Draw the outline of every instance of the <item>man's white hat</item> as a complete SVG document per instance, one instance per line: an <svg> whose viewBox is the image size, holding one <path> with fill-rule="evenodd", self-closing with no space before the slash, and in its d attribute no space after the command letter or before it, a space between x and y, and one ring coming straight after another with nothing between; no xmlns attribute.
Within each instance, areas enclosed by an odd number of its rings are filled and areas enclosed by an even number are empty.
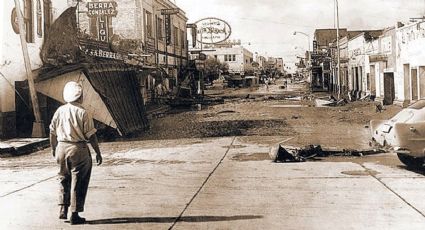
<svg viewBox="0 0 425 230"><path fill-rule="evenodd" d="M79 83L72 81L71 81L67 83L66 84L63 91L63 99L68 103L73 102L77 100L81 97L82 93L83 92L82 87Z"/></svg>

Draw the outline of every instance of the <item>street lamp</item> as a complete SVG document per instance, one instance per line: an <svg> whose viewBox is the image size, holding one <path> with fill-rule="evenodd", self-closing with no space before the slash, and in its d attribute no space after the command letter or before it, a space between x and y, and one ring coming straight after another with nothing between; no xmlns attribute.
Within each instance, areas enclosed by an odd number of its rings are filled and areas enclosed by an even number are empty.
<svg viewBox="0 0 425 230"><path fill-rule="evenodd" d="M308 48L307 52L308 58L306 62L307 66L310 66L311 68L311 54L310 49L311 51L310 46L310 36L306 33L298 31L294 31L293 35L301 34L307 37L308 39L308 45L307 50ZM308 78L312 79L311 78L312 74L311 72L308 72Z"/></svg>
<svg viewBox="0 0 425 230"><path fill-rule="evenodd" d="M308 51L310 51L310 36L307 34L303 32L298 31L294 31L293 35L297 35L297 33L301 34L307 37L308 39Z"/></svg>

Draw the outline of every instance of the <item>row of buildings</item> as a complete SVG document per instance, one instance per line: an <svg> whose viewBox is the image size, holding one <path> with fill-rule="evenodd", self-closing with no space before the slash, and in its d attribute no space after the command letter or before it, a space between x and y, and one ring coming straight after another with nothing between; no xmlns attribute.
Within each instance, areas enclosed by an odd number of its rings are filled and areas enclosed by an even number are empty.
<svg viewBox="0 0 425 230"><path fill-rule="evenodd" d="M425 97L425 23L422 19L404 24L399 22L394 26L380 30L351 31L346 29L340 29L339 49L340 53L340 69L338 69L338 61L336 35L336 29L317 29L314 35L313 52L305 54L309 61L311 73L311 86L313 90L329 91L340 97L355 99L369 95L373 97L387 105L395 103L404 106Z"/></svg>
<svg viewBox="0 0 425 230"><path fill-rule="evenodd" d="M169 91L182 80L182 75L188 63L187 18L184 11L180 9L171 0L134 0L130 1L98 0L69 0L63 1L41 0L19 0L23 15L31 71L34 78L40 112L46 131L53 112L63 102L62 91L64 84L68 81L73 80L81 82L85 88L83 105L94 115L95 120L102 124L117 130L121 134L130 134L147 127L145 118L140 116L145 111L145 107L157 91L158 87ZM0 138L6 138L31 135L31 124L34 120L33 106L30 99L24 60L21 49L17 11L14 1L0 1L0 17L3 23L0 30Z"/></svg>
<svg viewBox="0 0 425 230"><path fill-rule="evenodd" d="M35 83L36 99L31 98L20 37L18 16L15 1L0 1L0 17L3 22L0 33L0 138L9 138L19 136L31 136L32 127L38 116L45 131L48 131L48 124L55 110L63 103L62 92L63 86L71 80L80 82L85 90L83 99L83 106L92 113L98 127L109 128L123 135L131 135L142 131L149 126L145 114L149 106L157 101L163 93L179 91L177 86L193 75L195 63L190 56L188 37L193 30L189 25L185 12L170 0L69 0L63 1L41 0L19 0L24 22L26 42L28 49L30 71ZM231 74L244 76L252 70L262 70L268 68L283 68L283 60L258 57L241 45L239 40L239 44L224 43L214 48L214 52L207 52L208 55L228 64ZM33 105L34 100L38 106Z"/></svg>
<svg viewBox="0 0 425 230"><path fill-rule="evenodd" d="M268 72L274 74L283 74L285 71L285 67L284 63L283 58L277 57L266 57L259 55L256 52L254 53L244 46L242 45L241 40L236 40L230 41L231 40L216 44L203 45L199 44L195 47L188 49L190 50L202 50L208 57L216 59L223 63L227 63L229 67L229 74L242 76L258 74L262 72Z"/></svg>

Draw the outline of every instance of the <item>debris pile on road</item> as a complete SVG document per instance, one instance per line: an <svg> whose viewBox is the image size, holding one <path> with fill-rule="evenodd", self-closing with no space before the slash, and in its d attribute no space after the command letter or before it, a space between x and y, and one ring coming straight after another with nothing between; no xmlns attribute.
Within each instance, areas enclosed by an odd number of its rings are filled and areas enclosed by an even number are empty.
<svg viewBox="0 0 425 230"><path fill-rule="evenodd" d="M332 96L329 96L331 97L315 99L315 104L317 107L332 106L343 106L347 104L349 102L345 99L340 99L338 100Z"/></svg>
<svg viewBox="0 0 425 230"><path fill-rule="evenodd" d="M363 150L363 151L347 149L331 148L324 148L320 145L309 145L301 148L292 146L283 146L279 143L278 145L271 147L269 154L270 157L273 162L280 162L284 163L289 162L303 162L309 159L313 159L316 157L342 156L354 156L361 157L365 155L375 154L384 152L383 150L377 149Z"/></svg>
<svg viewBox="0 0 425 230"><path fill-rule="evenodd" d="M303 162L310 158L312 158L316 156L323 156L324 153L320 145L310 145L303 148L299 148L291 146L283 146L279 144L271 148L269 154L273 162Z"/></svg>

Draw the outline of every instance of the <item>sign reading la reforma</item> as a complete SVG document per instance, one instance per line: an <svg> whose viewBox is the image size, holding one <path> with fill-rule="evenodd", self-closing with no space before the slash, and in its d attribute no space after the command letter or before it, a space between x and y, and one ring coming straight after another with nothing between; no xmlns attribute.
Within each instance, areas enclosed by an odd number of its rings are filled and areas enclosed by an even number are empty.
<svg viewBox="0 0 425 230"><path fill-rule="evenodd" d="M231 33L231 28L229 24L225 21L217 18L209 17L210 18L205 18L200 20L195 23L197 27L197 41L204 44L216 44L225 41L230 37Z"/></svg>

